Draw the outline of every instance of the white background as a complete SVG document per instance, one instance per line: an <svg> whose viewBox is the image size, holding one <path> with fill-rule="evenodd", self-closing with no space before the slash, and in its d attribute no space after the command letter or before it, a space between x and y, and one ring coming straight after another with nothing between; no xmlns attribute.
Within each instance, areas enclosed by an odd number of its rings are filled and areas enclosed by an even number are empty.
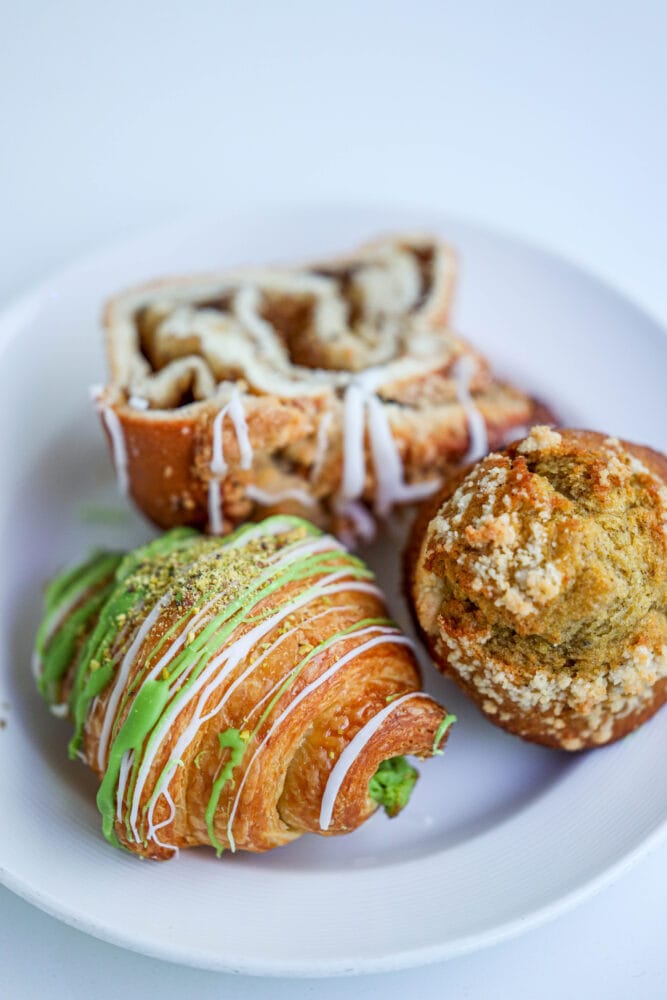
<svg viewBox="0 0 667 1000"><path fill-rule="evenodd" d="M554 248L608 279L667 323L667 58L667 5L659 2L424 2L190 2L22 2L0 7L0 296L8 299L72 257L105 242L190 213L254 204L337 201L413 203L492 224ZM173 967L85 938L0 889L0 993L12 998L219 997L399 997L413 992L424 997L506 998L659 998L665 996L666 845L601 895L546 927L494 949L426 969L349 981L287 982L240 979Z"/></svg>

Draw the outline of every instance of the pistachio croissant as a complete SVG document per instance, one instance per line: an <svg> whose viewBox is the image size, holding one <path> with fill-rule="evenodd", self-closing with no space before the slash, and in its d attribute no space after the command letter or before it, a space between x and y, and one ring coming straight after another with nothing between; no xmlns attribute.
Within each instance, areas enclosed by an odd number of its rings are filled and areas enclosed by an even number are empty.
<svg viewBox="0 0 667 1000"><path fill-rule="evenodd" d="M87 762L101 779L97 799L106 839L141 856L165 860L187 846L206 845L259 852L288 842L307 832L333 835L357 828L381 803L392 816L405 804L417 774L401 755L430 756L444 743L452 717L420 690L418 670L409 640L389 618L371 572L335 540L299 518L279 516L240 529L225 538L205 537L188 528L178 528L126 555L102 552L55 580L47 592L45 617L37 636L34 664L40 690L57 714L69 714L76 725L69 752Z"/></svg>

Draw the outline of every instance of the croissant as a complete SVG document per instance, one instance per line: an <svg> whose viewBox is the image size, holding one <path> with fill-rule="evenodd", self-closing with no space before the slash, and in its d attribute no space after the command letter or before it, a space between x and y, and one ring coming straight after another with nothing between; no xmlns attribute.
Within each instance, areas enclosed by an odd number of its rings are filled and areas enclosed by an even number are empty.
<svg viewBox="0 0 667 1000"><path fill-rule="evenodd" d="M667 701L667 458L653 450L588 431L551 429L539 425L526 437L462 473L421 513L408 550L408 585L419 627L435 660L478 705L490 721L531 741L572 751L599 746L620 739L649 719Z"/></svg>
<svg viewBox="0 0 667 1000"><path fill-rule="evenodd" d="M446 326L457 264L452 249L431 237L406 236L372 243L348 258L296 268L249 269L208 277L174 279L133 289L111 300L105 314L111 383L94 394L115 463L120 488L160 527L190 524L220 535L242 522L282 512L299 514L348 540L372 538L376 522L398 505L414 503L433 493L451 466L466 455L477 457L534 419L540 408L528 396L494 379L484 358Z"/></svg>
<svg viewBox="0 0 667 1000"><path fill-rule="evenodd" d="M106 839L142 857L165 859L196 845L260 852L286 843L306 832L333 835L356 829L381 804L391 816L406 804L417 774L403 754L427 757L440 752L453 717L420 690L419 673L409 640L389 618L371 572L335 540L301 519L277 515L220 539L180 527L128 554L101 552L55 580L47 591L45 616L37 635L34 667L41 693L57 714L70 715L75 727L69 750L89 765L101 779L97 799Z"/></svg>

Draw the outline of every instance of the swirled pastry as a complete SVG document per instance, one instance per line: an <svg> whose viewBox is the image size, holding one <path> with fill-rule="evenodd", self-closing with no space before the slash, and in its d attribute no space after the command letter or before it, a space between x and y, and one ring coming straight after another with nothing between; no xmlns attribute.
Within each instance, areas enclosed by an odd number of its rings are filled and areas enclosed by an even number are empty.
<svg viewBox="0 0 667 1000"><path fill-rule="evenodd" d="M397 504L413 503L432 493L449 467L467 453L478 456L536 415L535 402L492 377L486 360L446 326L456 267L452 249L428 237L405 237L371 244L347 259L296 268L248 269L211 277L177 279L134 289L110 301L105 317L112 382L96 399L112 449L120 485L160 527L191 524L219 534L244 521L277 512L298 513L345 536L370 537L376 516L384 516Z"/></svg>
<svg viewBox="0 0 667 1000"><path fill-rule="evenodd" d="M105 835L111 842L144 857L167 859L186 846L206 845L259 852L288 842L307 832L338 834L357 828L381 803L391 816L405 805L417 774L401 755L424 757L439 752L452 717L419 689L419 674L409 640L389 618L371 572L336 541L301 519L277 516L219 539L181 527L124 556L102 552L55 580L47 594L45 617L36 639L35 670L41 692L57 713L70 715L76 727L69 750L89 764L101 780L97 798Z"/></svg>
<svg viewBox="0 0 667 1000"><path fill-rule="evenodd" d="M409 589L422 633L438 665L452 677L493 722L529 740L573 751L614 741L638 727L665 702L667 692L667 459L655 451L590 432L571 430L555 431L538 426L522 441L484 459L447 488L418 519L408 554Z"/></svg>

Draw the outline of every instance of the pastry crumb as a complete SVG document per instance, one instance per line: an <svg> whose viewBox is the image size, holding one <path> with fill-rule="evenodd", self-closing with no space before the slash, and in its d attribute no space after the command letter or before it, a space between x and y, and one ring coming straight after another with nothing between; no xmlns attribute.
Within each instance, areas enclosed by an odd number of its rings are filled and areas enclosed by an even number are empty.
<svg viewBox="0 0 667 1000"><path fill-rule="evenodd" d="M554 448L558 446L562 443L562 435L546 425L536 425L531 430L528 436L517 446L517 451L522 454L526 454L538 451L546 451Z"/></svg>

